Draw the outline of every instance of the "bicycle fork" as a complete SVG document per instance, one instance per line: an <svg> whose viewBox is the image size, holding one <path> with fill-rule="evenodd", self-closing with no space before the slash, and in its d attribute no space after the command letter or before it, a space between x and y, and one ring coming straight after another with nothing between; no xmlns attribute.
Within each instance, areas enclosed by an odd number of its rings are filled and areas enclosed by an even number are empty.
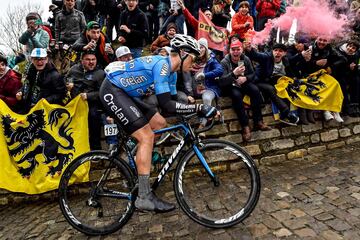
<svg viewBox="0 0 360 240"><path fill-rule="evenodd" d="M197 145L194 144L192 147L196 155L208 174L214 184L215 187L218 187L220 184L219 178L212 172L206 160L203 155L199 149ZM202 143L198 143L201 145L202 145Z"/></svg>

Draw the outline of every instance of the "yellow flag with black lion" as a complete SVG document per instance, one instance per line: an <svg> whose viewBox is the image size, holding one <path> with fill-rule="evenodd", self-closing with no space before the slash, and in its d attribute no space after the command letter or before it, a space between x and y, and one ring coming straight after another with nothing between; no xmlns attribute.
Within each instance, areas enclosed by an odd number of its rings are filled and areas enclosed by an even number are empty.
<svg viewBox="0 0 360 240"><path fill-rule="evenodd" d="M60 178L63 171L70 162L78 156L89 151L88 130L88 107L86 102L79 97L77 97L64 107L56 104L50 104L44 99L40 100L26 115L20 115L12 112L3 101L0 101L0 158L2 162L0 170L0 188L15 192L21 192L29 194L36 194L41 193L58 188ZM88 180L88 175L89 165L78 171L76 176L72 181L82 182Z"/></svg>
<svg viewBox="0 0 360 240"><path fill-rule="evenodd" d="M342 103L344 97L340 86L337 80L327 73L327 71L323 69L311 74L307 78L299 79L294 79L284 76L278 79L277 83L275 87L277 91L277 95L281 98L285 98L289 100L295 106L307 109L316 110L323 110L335 112L341 112Z"/></svg>

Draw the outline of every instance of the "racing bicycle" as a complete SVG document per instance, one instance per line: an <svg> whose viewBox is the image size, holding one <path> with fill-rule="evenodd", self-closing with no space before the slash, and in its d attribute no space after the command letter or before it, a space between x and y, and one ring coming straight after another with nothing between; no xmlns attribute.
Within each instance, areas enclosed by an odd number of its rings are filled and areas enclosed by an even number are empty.
<svg viewBox="0 0 360 240"><path fill-rule="evenodd" d="M195 132L191 123L196 114L181 116L180 122L175 125L154 132L158 134L177 131L182 133L183 138L174 149L172 154L162 165L152 184L152 190L155 191L168 173L173 174L173 185L176 199L184 213L197 223L210 228L227 228L239 223L249 216L257 204L260 193L260 175L252 158L240 146L226 140L216 139L201 140L198 136L199 130ZM135 202L137 195L137 173L132 149L126 144L130 139L120 127L114 126L112 133L117 132L119 142L116 148L110 151L91 151L80 156L73 160L64 171L59 186L59 201L61 210L69 224L79 231L88 235L103 235L115 232L127 223L135 211ZM89 167L88 181L74 184L74 179L81 174L81 167ZM202 128L201 132L207 131L215 125L213 120L209 126ZM177 160L177 166L172 167Z"/></svg>

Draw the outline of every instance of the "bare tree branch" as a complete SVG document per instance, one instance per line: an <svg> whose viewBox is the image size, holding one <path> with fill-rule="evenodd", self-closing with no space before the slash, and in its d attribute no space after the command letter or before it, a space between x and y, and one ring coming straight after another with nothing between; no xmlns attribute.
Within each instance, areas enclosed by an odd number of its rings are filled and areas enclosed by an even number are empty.
<svg viewBox="0 0 360 240"><path fill-rule="evenodd" d="M9 5L4 15L0 16L0 32L3 34L0 34L0 43L11 48L15 50L20 51L22 47L18 40L21 35L27 28L25 18L29 12L38 12L41 16L41 8L40 4L31 3L31 0L27 0L29 1L25 4L15 5Z"/></svg>

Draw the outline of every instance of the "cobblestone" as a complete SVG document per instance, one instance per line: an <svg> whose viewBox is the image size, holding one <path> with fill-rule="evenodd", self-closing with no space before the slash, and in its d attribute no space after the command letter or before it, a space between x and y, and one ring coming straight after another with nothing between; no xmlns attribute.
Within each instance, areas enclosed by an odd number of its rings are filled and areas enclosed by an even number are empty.
<svg viewBox="0 0 360 240"><path fill-rule="evenodd" d="M165 214L156 214L135 212L132 218L122 229L115 233L107 236L93 237L86 236L73 229L64 219L55 200L40 200L35 203L21 203L14 205L0 206L0 239L104 239L121 239L125 240L136 239L196 239L247 240L258 239L262 240L287 239L311 239L328 240L347 239L355 240L360 239L360 209L359 205L360 195L360 142L350 146L345 146L325 151L324 146L319 146L310 150L308 155L304 155L301 159L285 160L285 154L276 157L282 164L272 165L263 164L259 167L262 183L262 190L259 202L252 214L240 224L230 228L217 230L206 228L192 221L178 208L173 212ZM171 182L166 180L159 189L159 195L175 203L175 199ZM267 162L263 158L261 162Z"/></svg>

